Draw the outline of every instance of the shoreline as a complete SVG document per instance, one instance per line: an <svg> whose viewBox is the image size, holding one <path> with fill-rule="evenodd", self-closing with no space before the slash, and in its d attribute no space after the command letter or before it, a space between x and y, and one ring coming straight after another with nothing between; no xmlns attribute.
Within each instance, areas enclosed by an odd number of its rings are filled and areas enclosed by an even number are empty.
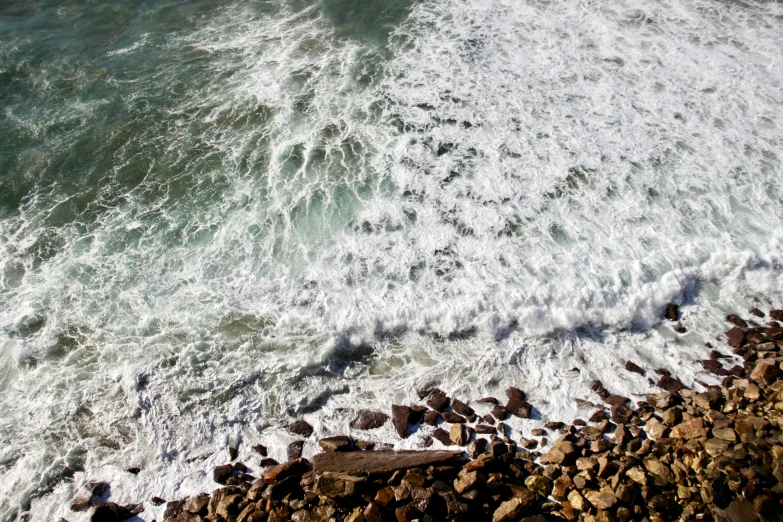
<svg viewBox="0 0 783 522"><path fill-rule="evenodd" d="M418 390L419 404L391 406L391 412L362 410L350 426L371 436L373 430L390 421L402 439L426 424L436 427L424 446L431 447L436 440L455 451L428 450L394 451L340 434L320 439L322 451L310 461L301 457L302 446L314 430L304 419L289 425L287 430L301 438L288 446L288 461L281 464L266 457L266 447L253 447L260 459L257 466L236 462L214 467L213 478L218 488L211 493L167 502L164 520L180 522L335 521L491 520L495 522L555 520L651 520L780 520L783 516L783 341L783 310L764 312L754 309L747 320L733 314L725 318L735 326L726 332L727 350L743 359L743 365L723 364L731 357L707 343L703 369L723 378L722 386L706 386L702 393L688 389L665 368L645 369L628 360L624 370L645 375L663 391L636 402L607 390L599 380L592 383L593 398L576 400L582 407L594 410L587 420L576 419L571 425L551 421L533 430L533 438L521 437L503 422L511 416L530 418L533 408L523 391L510 386L503 402L491 396L464 402L437 388ZM92 521L128 519L143 511L143 505L120 506L107 501L94 507ZM74 497L72 509L82 511L101 501L103 483L91 483ZM491 414L479 416L469 403L481 403L492 408ZM663 316L670 321L678 321L678 307L669 304ZM151 502L157 505L167 501L154 497ZM232 462L237 454L228 449Z"/></svg>

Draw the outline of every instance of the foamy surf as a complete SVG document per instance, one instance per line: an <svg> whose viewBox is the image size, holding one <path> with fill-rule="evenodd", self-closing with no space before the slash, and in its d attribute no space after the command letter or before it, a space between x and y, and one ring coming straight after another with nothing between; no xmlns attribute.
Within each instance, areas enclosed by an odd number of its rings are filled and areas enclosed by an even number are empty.
<svg viewBox="0 0 783 522"><path fill-rule="evenodd" d="M616 373L626 358L671 368L688 384L694 377L687 362L703 357L703 343L722 330L725 311L782 305L781 138L780 4L729 5L712 2L587 2L565 5L531 2L344 3L330 0L321 3L195 4L180 12L159 4L122 12L58 11L78 22L73 35L51 5L36 14L18 6L17 18L3 18L2 71L14 71L19 84L4 83L3 199L0 203L0 324L3 330L0 412L1 517L10 521L29 509L35 519L87 520L66 507L75 488L88 479L106 479L119 502L145 502L144 519L161 518L150 497L180 498L212 487L206 470L225 460L226 439L240 438L240 458L253 463L249 447L260 440L280 459L291 437L281 426L302 415L321 433L346 433L356 410L410 400L410 391L431 384L472 399L515 384L529 392L542 417L577 418L573 397L586 395L594 377L625 396L650 391L646 380ZM36 45L21 30L40 23L58 29L72 51L35 60ZM659 323L662 308L671 301L683 304L685 335ZM418 447L427 431L401 442L388 426L371 436L400 447ZM103 34L93 50L80 43L80 34ZM520 420L511 426L525 433L533 424ZM123 471L132 465L143 469L137 477Z"/></svg>

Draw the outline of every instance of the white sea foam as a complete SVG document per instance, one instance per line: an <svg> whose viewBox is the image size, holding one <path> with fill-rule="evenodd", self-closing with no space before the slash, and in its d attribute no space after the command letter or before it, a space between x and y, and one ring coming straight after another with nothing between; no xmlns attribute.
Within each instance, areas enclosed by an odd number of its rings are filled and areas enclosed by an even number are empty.
<svg viewBox="0 0 783 522"><path fill-rule="evenodd" d="M226 439L241 438L240 458L254 463L249 447L263 441L280 460L291 437L281 426L302 416L321 434L347 432L355 410L413 401L416 388L434 384L467 400L498 393L511 383L527 390L542 419L571 420L579 415L572 397L588 397L591 379L600 378L613 391L631 396L651 390L645 378L618 370L627 358L649 368L668 367L686 382L717 382L691 362L706 356L703 344L725 328L725 312L781 306L783 282L781 155L783 114L781 4L748 5L711 1L637 2L447 1L415 3L379 45L369 38L373 30L341 27L323 5L256 13L246 6L233 8L166 43L195 57L209 56L209 78L184 94L176 89L178 62L140 80L125 105L144 108L152 93L167 89L178 100L156 126L138 130L116 153L86 211L79 205L83 194L55 183L28 197L19 213L0 221L0 324L6 333L0 370L1 518L9 519L31 499L35 519L87 520L66 507L75 487L88 479L109 479L116 501L146 503L145 520L163 515L147 501L154 495L172 499L212 488L208 470L226 460ZM671 300L683 304L684 336L658 323L662 307ZM428 430L401 441L389 427L354 435L418 448ZM64 121L95 122L95 110L75 103L56 115ZM154 45L148 38L114 54L139 54ZM528 434L537 421L513 420L512 427ZM143 468L137 477L122 471L131 465Z"/></svg>

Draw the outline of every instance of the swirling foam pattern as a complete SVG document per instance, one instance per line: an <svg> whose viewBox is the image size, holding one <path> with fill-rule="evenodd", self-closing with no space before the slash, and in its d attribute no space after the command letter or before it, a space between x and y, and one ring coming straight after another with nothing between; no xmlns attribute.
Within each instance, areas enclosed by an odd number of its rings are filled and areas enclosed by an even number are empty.
<svg viewBox="0 0 783 522"><path fill-rule="evenodd" d="M686 383L698 376L693 365L728 311L781 306L783 295L783 132L783 3L705 0L537 0L383 0L143 1L12 0L0 6L0 500L0 520L13 520L29 509L36 519L87 520L66 507L73 490L87 479L109 479L118 501L148 501L153 494L172 499L210 488L209 466L225 461L225 442L242 440L241 457L252 463L249 445L265 441L279 459L291 437L280 427L302 415L321 433L345 432L355 409L411 400L415 388L433 383L469 399L517 384L530 392L540 418L574 419L573 396L587 396L590 379L600 378L614 391L630 394L649 391L646 379L617 372L627 357L649 367L670 366ZM659 323L661 308L670 300L683 304L684 336ZM421 445L425 429L403 442L385 427L371 436L407 448ZM131 465L143 468L137 477L122 471ZM515 421L524 434L535 422ZM147 503L149 520L162 514Z"/></svg>

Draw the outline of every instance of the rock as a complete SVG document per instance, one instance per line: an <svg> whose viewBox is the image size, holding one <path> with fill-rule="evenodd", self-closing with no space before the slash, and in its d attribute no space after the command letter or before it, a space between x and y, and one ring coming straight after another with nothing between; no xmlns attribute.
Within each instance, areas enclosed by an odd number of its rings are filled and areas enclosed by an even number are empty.
<svg viewBox="0 0 783 522"><path fill-rule="evenodd" d="M499 401L496 398L492 397L486 397L484 398L479 399L475 402L479 403L488 404L499 405Z"/></svg>
<svg viewBox="0 0 783 522"><path fill-rule="evenodd" d="M444 421L450 423L465 423L466 419L459 415L451 411L445 411L441 413L441 415Z"/></svg>
<svg viewBox="0 0 783 522"><path fill-rule="evenodd" d="M225 519L236 517L239 513L239 505L242 500L242 495L236 494L232 495L228 495L224 497L219 501L215 510L215 514Z"/></svg>
<svg viewBox="0 0 783 522"><path fill-rule="evenodd" d="M704 449L706 453L715 458L721 455L727 451L733 445L729 441L715 438L712 438L707 440L704 444Z"/></svg>
<svg viewBox="0 0 783 522"><path fill-rule="evenodd" d="M260 461L260 463L259 463L261 467L267 467L276 466L280 463L279 462L272 458L265 458Z"/></svg>
<svg viewBox="0 0 783 522"><path fill-rule="evenodd" d="M633 414L633 411L629 407L622 404L614 404L611 409L612 420L618 424L623 424L627 422Z"/></svg>
<svg viewBox="0 0 783 522"><path fill-rule="evenodd" d="M506 419L509 414L505 407L497 405L492 408L491 413L498 421L502 421Z"/></svg>
<svg viewBox="0 0 783 522"><path fill-rule="evenodd" d="M448 451L433 451L425 450L421 451L409 450L404 451L382 450L378 450L370 452L327 452L314 455L314 470L318 473L332 472L345 473L352 475L377 475L410 468L423 468L430 465L444 465L450 462L462 452Z"/></svg>
<svg viewBox="0 0 783 522"><path fill-rule="evenodd" d="M645 371L639 366L631 361L627 361L625 364L625 369L630 372L636 373L641 375L645 375Z"/></svg>
<svg viewBox="0 0 783 522"><path fill-rule="evenodd" d="M694 418L690 420L677 425L672 430L671 437L677 439L690 439L706 437L706 432L704 428L703 418Z"/></svg>
<svg viewBox="0 0 783 522"><path fill-rule="evenodd" d="M350 424L351 428L361 430L365 430L376 429L382 426L389 418L389 416L381 412L377 412L368 410L361 410L358 417Z"/></svg>
<svg viewBox="0 0 783 522"><path fill-rule="evenodd" d="M497 430L496 429L495 427L481 424L476 424L475 429L476 433L481 434L495 434Z"/></svg>
<svg viewBox="0 0 783 522"><path fill-rule="evenodd" d="M524 392L518 388L512 386L512 387L507 388L506 393L507 398L511 401L525 401L526 397Z"/></svg>
<svg viewBox="0 0 783 522"><path fill-rule="evenodd" d="M713 428L712 435L716 438L728 441L732 443L735 443L737 439L735 430L731 428Z"/></svg>
<svg viewBox="0 0 783 522"><path fill-rule="evenodd" d="M435 411L442 412L448 408L450 403L449 397L444 394L442 395L436 395L431 398L427 401L427 405Z"/></svg>
<svg viewBox="0 0 783 522"><path fill-rule="evenodd" d="M682 409L678 407L673 407L664 411L662 417L663 423L668 426L673 426L680 423L682 420Z"/></svg>
<svg viewBox="0 0 783 522"><path fill-rule="evenodd" d="M363 512L364 517L367 522L384 522L385 517L382 508L375 503L371 502L365 508Z"/></svg>
<svg viewBox="0 0 783 522"><path fill-rule="evenodd" d="M119 506L113 502L108 502L97 505L90 519L93 522L118 522L122 520Z"/></svg>
<svg viewBox="0 0 783 522"><path fill-rule="evenodd" d="M467 471L463 469L454 481L454 489L458 494L462 494L467 491L482 486L487 481L479 471Z"/></svg>
<svg viewBox="0 0 783 522"><path fill-rule="evenodd" d="M194 514L199 514L206 516L210 499L210 495L203 493L187 499L182 508L186 512Z"/></svg>
<svg viewBox="0 0 783 522"><path fill-rule="evenodd" d="M276 466L265 470L262 475L262 480L267 484L274 484L290 476L300 477L309 471L310 471L310 462L306 459L300 458Z"/></svg>
<svg viewBox="0 0 783 522"><path fill-rule="evenodd" d="M289 461L294 460L301 458L305 441L301 440L297 440L290 443L287 448L287 457Z"/></svg>
<svg viewBox="0 0 783 522"><path fill-rule="evenodd" d="M675 478L669 466L657 460L651 459L645 459L644 464L645 468L651 473L660 477L667 482L671 484L675 484Z"/></svg>
<svg viewBox="0 0 783 522"><path fill-rule="evenodd" d="M607 510L613 507L617 504L618 500L616 496L610 493L599 491L588 491L585 495L585 499L597 509L602 510Z"/></svg>
<svg viewBox="0 0 783 522"><path fill-rule="evenodd" d="M216 466L213 470L213 478L214 482L221 484L225 484L228 479L230 478L233 473L233 466L226 464L228 465L222 465Z"/></svg>
<svg viewBox="0 0 783 522"><path fill-rule="evenodd" d="M545 424L545 428L552 431L561 430L565 427L565 423L561 422L553 421L554 422L549 422Z"/></svg>
<svg viewBox="0 0 783 522"><path fill-rule="evenodd" d="M711 482L709 487L712 503L720 509L726 509L736 496L729 488L723 476L720 476Z"/></svg>
<svg viewBox="0 0 783 522"><path fill-rule="evenodd" d="M604 421L606 418L606 413L602 410L598 410L591 414L591 416L587 419L591 422L598 423Z"/></svg>
<svg viewBox="0 0 783 522"><path fill-rule="evenodd" d="M475 411L471 407L464 403L458 400L453 400L451 406L452 410L457 413L466 417L470 417L475 415Z"/></svg>
<svg viewBox="0 0 783 522"><path fill-rule="evenodd" d="M657 386L671 393L678 392L684 388L683 384L677 379L670 376L665 375L660 378L661 379L657 382Z"/></svg>
<svg viewBox="0 0 783 522"><path fill-rule="evenodd" d="M166 503L167 502L163 499L159 497L155 496L153 496L151 500L151 503L156 506Z"/></svg>
<svg viewBox="0 0 783 522"><path fill-rule="evenodd" d="M585 499L578 490L572 490L568 495L568 501L573 508L579 511L586 511L589 509L589 505Z"/></svg>
<svg viewBox="0 0 783 522"><path fill-rule="evenodd" d="M736 326L743 328L749 327L748 326L747 322L735 314L729 314L726 318L727 321L730 322Z"/></svg>
<svg viewBox="0 0 783 522"><path fill-rule="evenodd" d="M765 316L764 312L763 312L757 308L754 308L750 310L750 314L760 318L766 317Z"/></svg>
<svg viewBox="0 0 783 522"><path fill-rule="evenodd" d="M500 457L508 452L508 447L503 441L499 440L494 440L489 443L488 452L491 456L496 457Z"/></svg>
<svg viewBox="0 0 783 522"><path fill-rule="evenodd" d="M450 446L452 443L449 437L449 434L445 432L442 428L438 428L432 432L432 437L437 440L446 446Z"/></svg>
<svg viewBox="0 0 783 522"><path fill-rule="evenodd" d="M542 475L531 475L525 479L525 485L530 491L543 498L548 497L552 488L553 483L551 479Z"/></svg>
<svg viewBox="0 0 783 522"><path fill-rule="evenodd" d="M509 402L505 406L506 411L512 415L525 419L530 418L532 411L532 405L526 401L521 399L514 398L510 398Z"/></svg>
<svg viewBox="0 0 783 522"><path fill-rule="evenodd" d="M357 441L355 444L358 449L364 451L369 451L374 449L375 447L375 442L369 441Z"/></svg>
<svg viewBox="0 0 783 522"><path fill-rule="evenodd" d="M769 313L770 318L776 321L783 321L783 310L771 310Z"/></svg>
<svg viewBox="0 0 783 522"><path fill-rule="evenodd" d="M366 482L366 478L335 472L324 472L318 476L315 490L319 495L328 497L334 499L340 499L352 497L357 494L360 487Z"/></svg>
<svg viewBox="0 0 783 522"><path fill-rule="evenodd" d="M288 431L297 435L307 438L313 433L313 428L310 424L303 420L299 420L287 426Z"/></svg>
<svg viewBox="0 0 783 522"><path fill-rule="evenodd" d="M729 346L736 349L741 347L745 342L745 333L738 327L734 327L726 333L726 335Z"/></svg>
<svg viewBox="0 0 783 522"><path fill-rule="evenodd" d="M440 414L436 411L427 411L424 416L423 423L433 426L437 426L438 422L441 418Z"/></svg>
<svg viewBox="0 0 783 522"><path fill-rule="evenodd" d="M530 509L530 505L524 498L513 498L500 504L500 505L495 511L492 518L492 522L510 522L518 520L520 516Z"/></svg>
<svg viewBox="0 0 783 522"><path fill-rule="evenodd" d="M449 439L455 444L459 446L465 445L466 441L465 432L464 428L462 424L454 424L451 428L449 434Z"/></svg>
<svg viewBox="0 0 783 522"><path fill-rule="evenodd" d="M758 361L750 375L750 379L757 382L767 385L772 384L780 374L780 367L775 362L775 360L763 359Z"/></svg>
<svg viewBox="0 0 783 522"><path fill-rule="evenodd" d="M392 405L392 418L393 424L398 435L402 438L407 438L408 427L412 410L408 406Z"/></svg>
<svg viewBox="0 0 783 522"><path fill-rule="evenodd" d="M488 444L486 439L475 439L468 445L467 452L470 457L474 459L478 457L481 454L486 452L488 448Z"/></svg>
<svg viewBox="0 0 783 522"><path fill-rule="evenodd" d="M665 436L666 432L668 431L668 427L656 419L652 418L646 422L646 429L647 433L651 439L659 439Z"/></svg>
<svg viewBox="0 0 783 522"><path fill-rule="evenodd" d="M675 304L671 303L666 306L664 313L664 317L670 321L677 321L679 317L679 307Z"/></svg>
<svg viewBox="0 0 783 522"><path fill-rule="evenodd" d="M326 451L348 451L351 447L351 440L348 436L342 435L333 436L324 438L319 441L319 445Z"/></svg>

